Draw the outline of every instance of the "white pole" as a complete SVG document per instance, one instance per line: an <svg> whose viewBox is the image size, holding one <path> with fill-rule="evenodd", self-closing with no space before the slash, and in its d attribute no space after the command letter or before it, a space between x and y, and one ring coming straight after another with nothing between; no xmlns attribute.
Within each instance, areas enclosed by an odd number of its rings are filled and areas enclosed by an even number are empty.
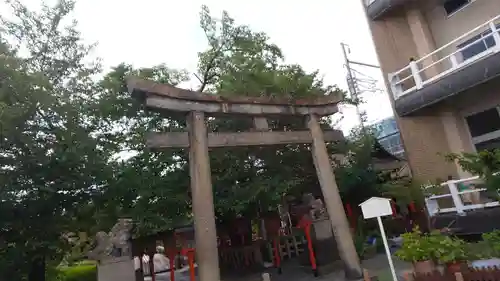
<svg viewBox="0 0 500 281"><path fill-rule="evenodd" d="M391 272L392 276L394 281L396 281L398 280L396 274L391 255L387 239L380 215L379 217L378 215L377 219L379 226L383 242L387 256Z"/></svg>

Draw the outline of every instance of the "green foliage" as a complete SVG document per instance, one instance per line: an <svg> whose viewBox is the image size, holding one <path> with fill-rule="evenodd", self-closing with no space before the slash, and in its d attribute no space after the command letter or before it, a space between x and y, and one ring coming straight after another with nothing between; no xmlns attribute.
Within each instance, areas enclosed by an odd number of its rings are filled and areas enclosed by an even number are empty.
<svg viewBox="0 0 500 281"><path fill-rule="evenodd" d="M391 198L395 198L399 206L403 209L405 209L407 205L413 202L418 206L425 206L425 198L424 194L429 190L423 190L422 185L414 180L407 178L401 178L403 179L398 179L385 183L383 187L383 194Z"/></svg>
<svg viewBox="0 0 500 281"><path fill-rule="evenodd" d="M474 243L469 243L466 247L466 251L468 254L470 260L478 260L485 259L496 258L500 257L500 230L496 230L491 232L482 234L482 240L478 242Z"/></svg>
<svg viewBox="0 0 500 281"><path fill-rule="evenodd" d="M105 186L111 169L108 163L110 152L101 140L93 137L91 133L98 129L88 120L87 101L92 99L95 87L92 77L100 71L98 65L84 63L91 46L82 45L74 24L64 25L64 19L74 7L73 1L60 1L53 7L46 6L35 12L16 1L6 1L10 9L1 11L0 48L0 102L2 109L0 116L0 185L2 233L0 243L0 280L5 276L15 276L23 281L28 275L43 276L46 264L57 263L69 245L63 234L69 230L78 228L80 207L90 202L97 187ZM10 12L9 19L3 17Z"/></svg>
<svg viewBox="0 0 500 281"><path fill-rule="evenodd" d="M367 240L368 238L367 233L366 226L363 219L361 217L358 219L356 231L353 236L354 243L357 253L360 258L363 258L364 255L367 247Z"/></svg>
<svg viewBox="0 0 500 281"><path fill-rule="evenodd" d="M412 232L402 234L403 241L402 246L396 253L397 257L404 261L411 262L417 262L422 261L433 260L438 257L436 251L436 246L442 235L438 232L433 232L428 235L423 234L417 226Z"/></svg>
<svg viewBox="0 0 500 281"><path fill-rule="evenodd" d="M468 253L469 259L470 260L477 260L488 259L496 257L492 247L487 242L483 240L475 243L468 243L466 246L466 252Z"/></svg>
<svg viewBox="0 0 500 281"><path fill-rule="evenodd" d="M467 251L466 242L458 238L441 235L435 235L433 242L435 245L435 253L438 260L444 264L449 263L460 262L465 261L469 259L469 254Z"/></svg>
<svg viewBox="0 0 500 281"><path fill-rule="evenodd" d="M77 265L69 267L61 268L58 270L59 274L56 281L97 281L97 269L96 265L88 264L83 264L81 265Z"/></svg>
<svg viewBox="0 0 500 281"><path fill-rule="evenodd" d="M354 244L359 257L362 259L366 257L371 254L375 254L376 252L383 251L383 244L378 227L374 224L369 224L361 216L358 220L356 230L353 236ZM372 237L376 239L376 243L374 245L370 245L368 239L368 238Z"/></svg>
<svg viewBox="0 0 500 281"><path fill-rule="evenodd" d="M494 257L500 257L500 230L496 230L488 233L484 233L482 236L483 240L488 247L489 247L491 251L491 255Z"/></svg>
<svg viewBox="0 0 500 281"><path fill-rule="evenodd" d="M500 174L497 173L500 171L500 149L494 149L492 150L484 150L477 153L465 153L457 154L453 153L445 156L446 159L451 162L456 162L466 171L479 176L484 180L486 187L489 191L497 196L500 189Z"/></svg>
<svg viewBox="0 0 500 281"><path fill-rule="evenodd" d="M341 195L344 201L356 206L371 197L381 195L385 181L380 179L380 172L375 169L372 154L376 140L373 133L370 128L355 128L349 136L349 139L342 151L345 153L344 157L341 161L337 161L336 165L335 174Z"/></svg>

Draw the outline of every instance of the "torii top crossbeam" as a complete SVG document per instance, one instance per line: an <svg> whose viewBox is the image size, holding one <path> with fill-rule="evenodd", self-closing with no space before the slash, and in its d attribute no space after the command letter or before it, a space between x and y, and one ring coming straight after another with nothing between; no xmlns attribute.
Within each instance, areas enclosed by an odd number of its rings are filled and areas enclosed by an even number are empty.
<svg viewBox="0 0 500 281"><path fill-rule="evenodd" d="M143 100L147 108L157 110L168 112L185 112L196 111L203 112L209 115L232 114L252 115L257 116L288 115L306 116L312 114L319 116L324 116L331 115L339 111L337 105L340 101L341 97L337 95L328 95L307 99L276 98L262 97L224 97L220 95L203 93L179 88L166 84L162 84L134 77L129 79L127 83L129 91L136 97Z"/></svg>

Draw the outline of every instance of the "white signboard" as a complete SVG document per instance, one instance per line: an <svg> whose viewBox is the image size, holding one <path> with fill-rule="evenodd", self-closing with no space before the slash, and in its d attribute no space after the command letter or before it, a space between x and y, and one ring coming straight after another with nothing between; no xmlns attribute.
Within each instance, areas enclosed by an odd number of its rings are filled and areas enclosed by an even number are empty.
<svg viewBox="0 0 500 281"><path fill-rule="evenodd" d="M367 219L379 217L392 215L391 200L386 198L374 197L373 197L369 199L360 204L362 211L364 219Z"/></svg>
<svg viewBox="0 0 500 281"><path fill-rule="evenodd" d="M373 197L360 204L362 211L364 219L377 218L382 238L386 252L388 260L392 275L394 281L397 281L397 278L391 255L381 217L384 216L388 216L393 214L391 206L391 200L386 198Z"/></svg>

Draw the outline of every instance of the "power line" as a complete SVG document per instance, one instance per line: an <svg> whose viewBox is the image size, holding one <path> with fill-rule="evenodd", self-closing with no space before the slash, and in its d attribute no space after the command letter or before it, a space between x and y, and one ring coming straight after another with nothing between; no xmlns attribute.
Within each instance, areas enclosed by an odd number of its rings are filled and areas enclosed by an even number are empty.
<svg viewBox="0 0 500 281"><path fill-rule="evenodd" d="M347 69L347 78L348 88L351 95L351 98L356 102L355 106L357 115L361 126L364 127L363 118L361 111L360 111L358 103L359 99L359 92L350 66L350 62L348 58L347 53L349 50L347 45L343 43L341 43L341 47L343 52L345 63L345 65Z"/></svg>
<svg viewBox="0 0 500 281"><path fill-rule="evenodd" d="M378 81L372 77L365 74L352 68L351 65L357 65L367 67L376 68L380 68L379 66L371 64L353 61L348 58L348 53L351 53L348 45L344 43L340 43L341 45L347 71L347 81L348 87L351 97L356 103L355 105L356 111L361 127L364 128L363 115L359 107L360 94L363 92L377 92L382 90L378 89L376 85ZM356 74L363 77L364 78L357 78Z"/></svg>

